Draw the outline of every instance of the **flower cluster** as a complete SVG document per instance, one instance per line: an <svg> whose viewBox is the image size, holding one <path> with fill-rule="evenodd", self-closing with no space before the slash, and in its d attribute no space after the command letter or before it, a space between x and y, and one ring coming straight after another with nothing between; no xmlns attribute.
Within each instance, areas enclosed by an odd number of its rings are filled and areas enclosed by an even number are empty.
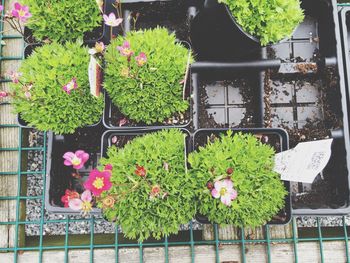
<svg viewBox="0 0 350 263"><path fill-rule="evenodd" d="M134 52L131 48L130 44L128 41L124 41L122 46L117 46L117 50L119 51L121 55L127 57L127 59L129 63L129 71L130 69L130 63L131 59L134 54ZM141 67L145 65L147 61L147 57L145 53L143 52L141 52L136 56L134 58L137 65L137 66Z"/></svg>
<svg viewBox="0 0 350 263"><path fill-rule="evenodd" d="M25 5L23 5L18 2L14 2L11 9L5 13L4 17L3 15L3 20L7 22L11 27L11 28L15 30L23 36L24 36L24 32L21 23L26 23L29 18L33 16L32 15L29 11L29 7ZM0 11L1 13L4 9L5 8L1 5L0 5Z"/></svg>
<svg viewBox="0 0 350 263"><path fill-rule="evenodd" d="M0 98L3 98L9 96L16 97L20 97L22 96L28 100L30 100L32 96L30 92L33 86L33 83L25 83L20 80L22 73L20 72L14 71L12 70L5 74L10 79L12 83L21 85L22 87L22 93L16 95L15 93L11 93L3 91L0 92Z"/></svg>
<svg viewBox="0 0 350 263"><path fill-rule="evenodd" d="M102 192L109 190L113 186L110 180L112 168L110 164L105 165L103 172L96 169L91 170L88 178L83 185L85 189L81 195L77 192L66 188L65 195L60 198L64 206L65 207L69 207L73 210L77 211L81 211L83 215L87 214L92 211L94 198L98 198ZM77 150L75 153L71 152L67 152L63 155L64 161L64 165L69 166L73 166L74 169L81 169L89 159L89 154L82 150ZM106 206L114 204L114 200L110 199L103 202L107 205ZM75 178L80 178L78 171L72 174Z"/></svg>

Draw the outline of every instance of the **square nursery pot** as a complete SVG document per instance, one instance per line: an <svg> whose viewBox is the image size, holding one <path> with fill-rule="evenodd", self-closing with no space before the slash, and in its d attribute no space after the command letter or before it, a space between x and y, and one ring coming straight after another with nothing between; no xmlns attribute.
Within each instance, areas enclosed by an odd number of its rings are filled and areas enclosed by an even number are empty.
<svg viewBox="0 0 350 263"><path fill-rule="evenodd" d="M91 170L96 167L101 156L101 137L104 131L102 124L94 127L79 129L73 134L65 135L56 135L51 132L48 132L47 164L46 169L46 175L45 208L49 213L68 214L79 214L79 211L75 211L69 208L64 208L60 198L64 195L66 189L74 190L80 193L84 190L79 180L70 175L76 170L69 166L65 166L63 156L65 152L69 151L74 152L77 150L83 150L91 156L83 168L78 170L81 177L81 182L84 182L87 178ZM100 214L100 209L94 207L91 214Z"/></svg>
<svg viewBox="0 0 350 263"><path fill-rule="evenodd" d="M267 144L271 145L275 150L277 152L288 150L289 146L288 142L289 140L288 135L286 131L282 129L264 128L227 128L207 128L197 130L193 135L193 150L195 151L201 146L205 146L208 137L213 135L218 136L224 133L228 130L232 130L234 134L240 132L245 133L249 133L254 135L258 135L267 136L268 140ZM284 180L284 185L286 190L288 194L285 198L285 207L275 216L273 218L268 224L277 225L286 224L290 221L291 217L291 204L290 193L290 183ZM216 223L214 222L210 222L207 217L206 217L197 213L196 220L201 223L206 224Z"/></svg>
<svg viewBox="0 0 350 263"><path fill-rule="evenodd" d="M184 98L189 100L189 108L182 114L174 114L174 116L165 120L164 121L149 125L145 123L140 122L136 122L128 119L128 117L122 114L116 105L115 106L109 96L107 91L105 91L105 106L102 120L104 125L107 129L120 130L144 130L151 129L174 128L188 128L192 122L193 110L193 102L197 93L193 90L190 66L186 75L186 82L184 88ZM125 118L129 121L122 125L119 122ZM188 45L185 41L184 43L189 47L189 43Z"/></svg>
<svg viewBox="0 0 350 263"><path fill-rule="evenodd" d="M34 50L36 48L42 46L42 45L38 43L39 44L34 44L26 45L24 49L24 58L26 58L30 56ZM23 128L34 128L36 127L31 127L26 121L21 118L21 114L19 112L16 117L18 125ZM88 127L94 127L99 125L102 121L102 116L99 121L96 123L89 125L85 126ZM92 43L94 44L90 43L89 46L94 46L95 42ZM84 44L88 44L87 42Z"/></svg>
<svg viewBox="0 0 350 263"><path fill-rule="evenodd" d="M84 35L83 40L85 44L95 44L95 42L101 42L99 41L106 42L109 38L108 32L106 35L106 27L102 18L101 19L101 24L92 31L90 32L86 32ZM32 30L25 26L24 31L24 38L26 43L31 44L38 44L41 42L35 42L35 40L33 36L33 30ZM113 7L108 7L108 2L110 2L110 0L104 0L103 3L103 13L105 14L109 14L108 9Z"/></svg>

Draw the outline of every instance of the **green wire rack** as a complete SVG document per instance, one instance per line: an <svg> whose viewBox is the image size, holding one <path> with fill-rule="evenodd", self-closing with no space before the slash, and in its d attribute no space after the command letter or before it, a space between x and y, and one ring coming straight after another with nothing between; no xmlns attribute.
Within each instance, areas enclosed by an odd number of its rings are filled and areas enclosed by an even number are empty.
<svg viewBox="0 0 350 263"><path fill-rule="evenodd" d="M347 262L350 262L348 244L349 240L347 227L345 217L342 217L342 226L337 228L336 236L325 235L327 229L321 226L320 218L316 218L317 227L313 229L315 233L311 237L301 235L301 231L297 227L296 220L294 217L291 222L292 230L292 238L271 238L270 229L274 226L264 225L265 239L257 239L245 238L245 229L240 229L240 238L229 240L219 240L218 226L214 224L214 236L213 240L201 240L198 236L198 231L194 230L191 221L189 224L189 229L186 235L179 240L173 240L173 237L167 237L160 241L151 241L140 243L133 241L124 240L121 234L116 231L114 235L103 235L101 239L101 234L94 234L94 225L103 219L92 216L88 218L75 219L70 216L66 216L62 219L52 220L45 220L44 215L44 200L46 173L46 132L44 135L44 141L42 147L23 147L25 144L25 129L13 124L0 124L0 132L8 128L19 128L18 147L6 148L0 148L0 151L16 151L18 154L18 171L0 171L0 176L7 175L17 176L17 196L0 196L0 201L11 200L16 201L15 221L0 221L0 226L6 225L15 227L13 247L0 247L0 263L2 257L1 253L11 253L13 256L13 262L18 262L20 254L24 251L38 251L38 262L43 262L43 255L45 251L59 250L64 251L64 262L69 262L69 251L76 249L89 249L89 262L94 262L94 253L95 249L108 248L115 251L115 262L119 263L119 250L122 248L137 248L139 251L139 262L144 262L144 248L151 247L160 247L164 248L164 261L169 263L169 247L178 246L185 246L189 247L191 256L191 262L196 262L195 246L210 245L215 249L215 262L220 262L220 254L221 246L225 244L235 244L240 246L241 255L240 262L247 262L246 257L246 249L249 244L264 244L266 249L267 261L271 263L271 248L273 244L286 243L291 244L293 248L293 257L292 261L299 262L298 255L298 243L303 242L317 242L319 247L320 261L324 262L331 259L326 259L324 253L324 242L329 241L341 241L345 247L344 255ZM25 151L39 151L43 153L43 164L42 171L22 171L21 167L23 155ZM42 205L41 208L40 220L31 221L21 220L21 201L34 200L41 200ZM22 178L28 175L42 176L43 184L43 188L42 195L36 196L32 196L22 195L23 191ZM83 221L89 223L90 227L90 234L83 236L86 238L78 244L73 241L77 238L69 234L69 227L70 223ZM52 242L46 241L44 233L44 225L58 223L64 224L66 234L59 237L57 242L53 246ZM30 224L36 224L40 226L39 236L30 242L27 237L21 245L19 241L20 233L20 228ZM5 61L23 60L23 56L19 57L14 56L0 56L0 62ZM0 34L0 41L12 39L21 39L21 36ZM11 82L7 79L1 79L0 83ZM0 31L2 32L4 27L3 23L0 23ZM4 49L0 44L0 54L2 55ZM0 106L8 105L8 102L2 102ZM6 0L1 0L2 6ZM177 262L182 262L181 259Z"/></svg>

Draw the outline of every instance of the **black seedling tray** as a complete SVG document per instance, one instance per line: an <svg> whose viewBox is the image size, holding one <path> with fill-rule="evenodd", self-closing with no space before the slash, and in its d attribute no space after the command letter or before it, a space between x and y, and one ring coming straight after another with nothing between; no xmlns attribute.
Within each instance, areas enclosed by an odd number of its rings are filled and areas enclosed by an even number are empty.
<svg viewBox="0 0 350 263"><path fill-rule="evenodd" d="M229 127L262 127L285 128L289 134L291 148L300 142L334 137L331 160L325 169L312 184L291 183L291 190L293 213L301 215L342 215L350 212L348 170L350 157L346 157L350 151L349 140L348 107L348 92L344 84L343 65L336 2L329 0L312 1L308 0L302 0L302 6L306 16L304 22L298 26L290 39L278 44L261 49L254 58L248 58L244 61L199 61L192 65L194 89L197 84L199 93L194 108L194 128ZM290 74L278 73L279 67L283 62L304 62L308 66L317 63L317 70L305 72L301 67L298 72Z"/></svg>
<svg viewBox="0 0 350 263"><path fill-rule="evenodd" d="M87 178L90 171L97 166L101 155L101 142L100 138L105 130L102 125L94 127L79 129L73 134L69 135L56 135L51 132L48 133L47 164L46 169L47 173L45 199L45 207L47 211L51 213L68 214L79 214L80 212L64 207L61 201L61 197L65 194L66 189L74 190L80 193L84 190L79 180L74 178L71 173L76 171L70 166L65 166L63 156L65 152L69 151L74 152L77 150L83 150L89 154L90 158L83 168L78 170L84 182ZM99 214L101 209L93 208L92 214Z"/></svg>
<svg viewBox="0 0 350 263"><path fill-rule="evenodd" d="M288 143L289 143L288 135L286 131L282 129L266 128L239 128L235 129L230 129L235 133L241 132L244 133L249 133L255 135L262 135L268 137L268 144L274 148L276 152L284 151L289 149ZM200 129L196 131L193 135L193 151L197 151L200 146L205 146L209 137L213 135L218 137L222 134L225 134L229 128L218 128L216 129L209 128L205 129ZM285 206L268 224L278 225L279 224L286 224L290 221L291 217L291 210L290 187L290 183L285 181L284 184L286 191L288 191L288 194L285 198ZM197 215L196 220L204 224L210 224L216 222L209 222L207 218L202 215Z"/></svg>

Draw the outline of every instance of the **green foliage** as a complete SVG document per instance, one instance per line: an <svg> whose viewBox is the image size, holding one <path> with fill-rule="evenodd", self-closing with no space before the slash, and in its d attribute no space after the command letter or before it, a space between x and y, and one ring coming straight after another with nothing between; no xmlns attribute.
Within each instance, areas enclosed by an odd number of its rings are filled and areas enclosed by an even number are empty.
<svg viewBox="0 0 350 263"><path fill-rule="evenodd" d="M221 3L227 4L239 25L247 32L259 38L262 45L266 45L271 43L275 43L287 37L290 37L297 25L303 21L304 17L303 10L301 9L299 0L217 0Z"/></svg>
<svg viewBox="0 0 350 263"><path fill-rule="evenodd" d="M24 3L29 6L32 18L28 20L26 26L33 30L34 37L40 40L47 38L54 41L58 41L62 42L67 41L75 41L83 38L84 33L92 31L95 28L102 24L102 18L98 6L94 0L24 0Z"/></svg>
<svg viewBox="0 0 350 263"><path fill-rule="evenodd" d="M170 129L156 132L135 138L119 150L114 145L108 149L108 158L101 159L102 164L112 164L113 168L111 179L113 185L111 189L107 192L102 193L102 197L113 196L117 199L113 208L104 209L104 215L110 220L117 219L117 224L121 226L126 237L131 238L137 238L141 241L151 236L158 239L163 236L178 232L179 225L186 223L195 215L195 205L193 204L194 192L194 182L190 175L186 170L185 143L185 134L176 129ZM149 196L153 185L159 185L161 190L159 196L153 198ZM136 165L143 166L146 170L146 177L141 177L135 174ZM98 206L103 207L101 201L98 201ZM162 198L165 193L169 193L166 197ZM166 162L169 166L166 170Z"/></svg>
<svg viewBox="0 0 350 263"><path fill-rule="evenodd" d="M272 147L263 144L252 135L239 133L232 136L232 131L228 131L226 135L221 135L221 138L217 138L213 141L209 141L205 147L200 147L198 151L194 152L189 155L189 162L191 165L191 174L196 180L198 186L196 194L199 201L198 209L200 213L208 217L211 222L215 222L221 224L232 224L236 226L250 226L252 227L262 225L272 218L284 206L284 198L287 193L277 173L273 172L274 158L274 151ZM237 198L231 202L231 206L226 206L218 199L214 199L206 186L207 182L214 182L226 177L228 168L234 169L231 179L238 194Z"/></svg>
<svg viewBox="0 0 350 263"><path fill-rule="evenodd" d="M104 87L108 92L113 102L123 114L135 121L150 124L163 121L178 112L182 113L189 107L189 101L183 100L183 84L179 84L184 77L189 56L189 51L181 44L175 42L175 35L168 33L166 29L160 28L147 30L128 33L126 37L119 36L108 46L105 57L106 61L106 66L104 83ZM130 69L128 69L128 59L120 54L116 47L121 46L126 39L129 42L132 50L134 51L136 56L141 52L145 53L147 57L147 62L143 67L138 67L133 56L130 62Z"/></svg>
<svg viewBox="0 0 350 263"><path fill-rule="evenodd" d="M21 83L17 84L11 84L12 89L16 95L13 99L16 111L20 113L22 118L31 125L40 130L51 130L59 134L73 133L76 128L95 123L100 119L103 108L103 97L96 98L90 95L90 88L88 78L88 68L89 58L88 49L81 46L81 43L73 43L67 42L66 45L55 43L37 48L34 51L27 59L23 61L19 71L24 74L20 79ZM68 94L61 88L72 80L75 76L77 80L78 88ZM25 88L22 83L26 85L33 84L30 90L31 98L27 99L24 94Z"/></svg>

